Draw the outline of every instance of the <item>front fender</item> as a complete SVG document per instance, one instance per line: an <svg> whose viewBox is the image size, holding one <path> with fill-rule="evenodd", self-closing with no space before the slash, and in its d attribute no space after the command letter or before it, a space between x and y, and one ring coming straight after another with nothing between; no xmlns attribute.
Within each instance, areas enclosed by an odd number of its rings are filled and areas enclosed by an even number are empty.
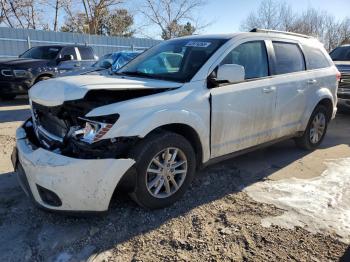
<svg viewBox="0 0 350 262"><path fill-rule="evenodd" d="M138 119L134 118L134 121L131 122L128 116L128 121L124 121L118 122L117 126L115 127L106 134L106 138L120 137L127 136L137 136L142 138L146 136L151 132L159 127L171 124L183 124L188 126L195 130L198 135L200 141L202 146L203 157L202 161L205 162L209 159L210 154L209 147L209 129L202 117L197 114L186 109L166 109L162 110L150 112L144 115Z"/></svg>

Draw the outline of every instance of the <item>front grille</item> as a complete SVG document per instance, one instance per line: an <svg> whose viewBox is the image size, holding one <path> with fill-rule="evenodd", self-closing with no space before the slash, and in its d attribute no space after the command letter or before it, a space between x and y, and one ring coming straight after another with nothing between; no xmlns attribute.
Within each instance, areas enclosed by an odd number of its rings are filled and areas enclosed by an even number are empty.
<svg viewBox="0 0 350 262"><path fill-rule="evenodd" d="M339 88L348 89L350 89L350 74L346 73L342 73L341 78L341 80L339 84Z"/></svg>

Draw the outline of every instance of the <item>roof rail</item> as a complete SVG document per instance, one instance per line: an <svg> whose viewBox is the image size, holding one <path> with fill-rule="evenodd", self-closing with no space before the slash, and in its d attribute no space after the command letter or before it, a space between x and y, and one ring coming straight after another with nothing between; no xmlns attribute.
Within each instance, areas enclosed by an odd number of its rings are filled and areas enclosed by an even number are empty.
<svg viewBox="0 0 350 262"><path fill-rule="evenodd" d="M265 33L270 33L283 34L288 35L301 37L306 38L313 38L310 36L306 35L292 32L282 31L275 30L263 29L255 28L250 31L250 32Z"/></svg>

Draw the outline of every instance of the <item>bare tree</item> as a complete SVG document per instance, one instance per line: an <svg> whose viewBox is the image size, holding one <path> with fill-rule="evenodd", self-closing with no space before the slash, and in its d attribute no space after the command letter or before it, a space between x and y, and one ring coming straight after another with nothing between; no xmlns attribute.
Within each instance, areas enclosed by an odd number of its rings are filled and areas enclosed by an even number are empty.
<svg viewBox="0 0 350 262"><path fill-rule="evenodd" d="M350 19L346 18L342 21L338 21L326 11L320 11L313 8L309 8L300 14L296 14L286 2L278 2L275 0L263 0L256 11L250 13L246 19L241 24L241 29L250 31L253 28L262 28L289 31L309 35L316 37L325 44L326 49L330 50L343 43L350 42Z"/></svg>
<svg viewBox="0 0 350 262"><path fill-rule="evenodd" d="M11 27L18 28L30 28L34 29L41 28L43 24L41 22L42 11L40 3L34 0L0 0L1 12L3 17L2 22Z"/></svg>
<svg viewBox="0 0 350 262"><path fill-rule="evenodd" d="M261 2L257 10L250 13L246 19L241 23L241 30L248 31L254 28L260 28L280 30L288 30L293 29L296 16L292 9L290 5L285 2L279 2L275 0L266 0Z"/></svg>
<svg viewBox="0 0 350 262"><path fill-rule="evenodd" d="M41 0L42 5L51 9L53 9L54 13L53 23L52 26L49 26L48 24L48 28L52 28L54 32L55 31L58 31L59 27L59 13L65 10L64 7L68 5L73 1L69 0Z"/></svg>
<svg viewBox="0 0 350 262"><path fill-rule="evenodd" d="M68 32L73 32L93 34L130 37L134 34L134 30L132 28L134 21L133 15L126 9L118 8L122 0L79 0L81 5L78 11L73 11L72 6L77 4L71 1L65 3L64 8L66 15L65 24L61 27L61 31Z"/></svg>
<svg viewBox="0 0 350 262"><path fill-rule="evenodd" d="M196 11L205 4L205 0L143 0L139 11L150 25L155 25L160 31L160 36L164 39L168 39L180 36L184 34L192 34L199 28L205 27L205 25L198 25L198 15L196 15ZM197 24L193 27L192 24Z"/></svg>
<svg viewBox="0 0 350 262"><path fill-rule="evenodd" d="M88 22L89 28L89 33L92 34L101 34L103 29L103 23L104 19L108 14L110 10L115 9L115 7L121 4L123 0L82 0L82 3L84 8L84 12L86 16L86 21Z"/></svg>

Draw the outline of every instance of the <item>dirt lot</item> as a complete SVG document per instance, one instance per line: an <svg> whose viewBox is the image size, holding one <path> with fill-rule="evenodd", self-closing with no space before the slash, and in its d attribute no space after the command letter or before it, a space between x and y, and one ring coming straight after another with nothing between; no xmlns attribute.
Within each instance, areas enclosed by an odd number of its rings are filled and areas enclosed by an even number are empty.
<svg viewBox="0 0 350 262"><path fill-rule="evenodd" d="M29 114L26 98L10 102L0 102L0 261L181 261L350 261L350 230L347 222L350 216L348 192L350 178L338 176L349 173L350 166L345 166L350 157L350 115L339 115L331 125L327 136L320 150L310 153L296 149L292 141L287 141L207 168L199 173L190 189L178 203L166 209L154 211L148 211L138 207L126 196L120 194L114 199L109 212L105 215L85 218L74 218L45 212L35 208L19 187L10 162L10 153L15 143L14 136L16 128ZM293 201L293 193L297 194L297 200ZM292 186L285 190L285 184ZM326 203L322 202L325 193ZM323 192L316 191L321 187ZM272 194L276 191L276 197Z"/></svg>

